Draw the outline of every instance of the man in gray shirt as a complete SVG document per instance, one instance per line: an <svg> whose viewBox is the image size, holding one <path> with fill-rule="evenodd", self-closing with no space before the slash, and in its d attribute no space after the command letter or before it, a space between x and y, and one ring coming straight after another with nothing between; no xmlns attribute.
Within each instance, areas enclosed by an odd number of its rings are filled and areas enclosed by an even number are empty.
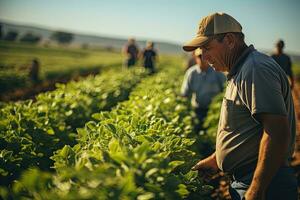
<svg viewBox="0 0 300 200"><path fill-rule="evenodd" d="M181 91L182 96L186 97L191 98L191 102L196 114L199 121L196 125L195 130L198 133L202 128L202 124L207 114L208 108L211 102L212 98L223 90L223 85L226 79L223 73L215 71L212 67L210 67L208 63L202 59L202 50L199 48L195 50L195 59L197 64L189 68L185 74L184 80L182 84Z"/></svg>
<svg viewBox="0 0 300 200"><path fill-rule="evenodd" d="M297 180L291 168L290 163L294 149L295 139L295 115L293 102L288 80L285 73L277 63L270 57L255 50L252 45L246 46L240 23L230 16L224 13L215 13L202 19L197 36L183 47L185 51L191 51L199 47L202 49L203 58L213 65L216 70L228 72L228 82L222 104L216 142L216 151L210 156L198 162L192 169L197 170L220 169L232 175L232 182L229 191L233 200L239 199L254 200L266 199L271 200L297 200Z"/></svg>

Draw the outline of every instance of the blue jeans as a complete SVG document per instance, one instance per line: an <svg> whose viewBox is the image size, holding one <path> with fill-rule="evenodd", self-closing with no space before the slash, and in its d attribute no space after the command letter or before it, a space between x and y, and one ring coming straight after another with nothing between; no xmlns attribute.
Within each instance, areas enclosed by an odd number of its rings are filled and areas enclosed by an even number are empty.
<svg viewBox="0 0 300 200"><path fill-rule="evenodd" d="M266 200L297 200L298 198L297 184L297 180L291 167L284 166L279 169L277 173L273 178L266 192ZM251 173L243 177L238 180L234 178L229 188L229 192L231 196L232 200L242 200L252 180L253 174L254 173Z"/></svg>

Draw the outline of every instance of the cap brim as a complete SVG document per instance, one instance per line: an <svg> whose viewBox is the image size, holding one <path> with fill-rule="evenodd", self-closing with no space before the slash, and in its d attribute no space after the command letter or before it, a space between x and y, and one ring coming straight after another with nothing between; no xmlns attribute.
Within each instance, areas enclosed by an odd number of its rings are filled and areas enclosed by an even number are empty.
<svg viewBox="0 0 300 200"><path fill-rule="evenodd" d="M193 51L199 47L200 47L206 43L209 39L209 38L205 36L200 36L202 37L197 37L192 40L189 42L185 44L184 43L183 50L186 51Z"/></svg>

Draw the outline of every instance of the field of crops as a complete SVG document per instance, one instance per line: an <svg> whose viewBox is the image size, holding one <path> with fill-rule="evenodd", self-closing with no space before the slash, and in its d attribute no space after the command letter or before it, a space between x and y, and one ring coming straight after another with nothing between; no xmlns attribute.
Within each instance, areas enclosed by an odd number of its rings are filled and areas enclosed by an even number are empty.
<svg viewBox="0 0 300 200"><path fill-rule="evenodd" d="M66 78L70 78L71 76L84 75L93 72L97 72L108 69L115 66L120 66L122 62L122 59L119 52L109 52L102 50L78 49L61 48L34 46L29 44L0 41L0 94L9 91L13 89L28 86L32 86L28 76L28 68L35 57L40 61L40 81Z"/></svg>
<svg viewBox="0 0 300 200"><path fill-rule="evenodd" d="M192 116L196 115L191 110L188 100L178 95L184 73L182 67L183 59L179 57L161 55L157 73L151 75L138 66L131 69L121 68L122 58L118 53L81 49L50 49L19 44L0 43L0 47L8 50L0 53L2 72L2 77L11 74L21 77L18 67L29 61L33 55L38 55L43 65L42 75L45 79L54 74L72 73L77 70L87 70L99 65L103 69L100 74L83 78L78 81L72 81L66 84L57 84L55 90L39 94L34 100L0 103L0 197L4 199L134 199L142 200L153 199L211 199L213 188L196 172L190 170L196 161L206 156L213 150L219 117L219 113L223 94L216 96L211 104L204 126L206 130L205 134L194 133ZM297 78L300 74L296 64L293 69ZM9 77L13 80L18 78Z"/></svg>
<svg viewBox="0 0 300 200"><path fill-rule="evenodd" d="M29 100L13 103L2 103L0 115L0 159L1 197L5 199L56 199L181 199L185 198L196 199L209 199L208 193L212 190L197 173L189 170L197 160L205 155L200 153L201 145L207 141L199 142L199 136L193 132L192 115L188 102L178 94L184 73L181 66L183 62L182 58L167 56L161 56L158 73L150 76L139 67L127 70L121 68L108 70L94 77L85 78L77 82L71 82L67 84L58 84L56 90L40 94L36 97L36 101Z"/></svg>

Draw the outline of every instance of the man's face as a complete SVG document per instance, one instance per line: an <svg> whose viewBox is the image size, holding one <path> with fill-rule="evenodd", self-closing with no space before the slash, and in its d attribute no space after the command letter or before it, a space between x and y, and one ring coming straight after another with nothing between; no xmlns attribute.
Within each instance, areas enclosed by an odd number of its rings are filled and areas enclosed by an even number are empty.
<svg viewBox="0 0 300 200"><path fill-rule="evenodd" d="M225 63L226 54L228 53L229 49L227 45L225 39L226 39L226 35L224 39L222 42L220 42L215 39L214 39L210 41L206 44L201 47L203 59L207 61L216 71L228 71L228 68Z"/></svg>

